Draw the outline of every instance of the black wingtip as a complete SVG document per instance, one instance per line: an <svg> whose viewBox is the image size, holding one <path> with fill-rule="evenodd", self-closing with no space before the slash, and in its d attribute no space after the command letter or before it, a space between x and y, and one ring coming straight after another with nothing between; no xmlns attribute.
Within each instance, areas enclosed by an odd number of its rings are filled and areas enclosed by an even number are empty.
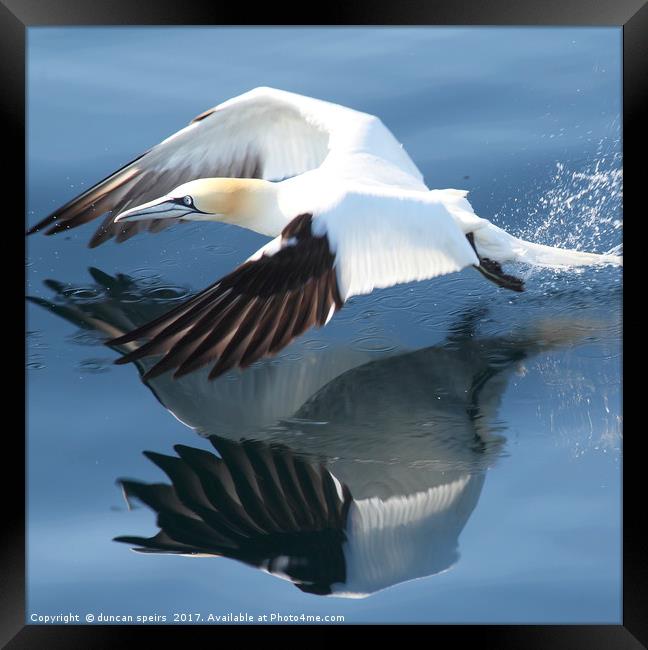
<svg viewBox="0 0 648 650"><path fill-rule="evenodd" d="M51 214L46 217L31 227L26 231L26 237L41 231L50 226L56 222L56 217Z"/></svg>
<svg viewBox="0 0 648 650"><path fill-rule="evenodd" d="M115 284L116 278L95 267L91 266L88 268L88 272L93 279L99 284L105 287L109 287Z"/></svg>
<svg viewBox="0 0 648 650"><path fill-rule="evenodd" d="M139 348L138 348L122 355L113 361L113 365L123 365L140 360L145 355L141 353ZM123 341L121 336L116 338L106 341L105 345L112 348L118 348L130 341Z"/></svg>
<svg viewBox="0 0 648 650"><path fill-rule="evenodd" d="M116 542L125 543L130 545L134 545L138 546L143 545L141 544L147 540L141 537L121 536L113 537L112 541Z"/></svg>
<svg viewBox="0 0 648 650"><path fill-rule="evenodd" d="M114 346L124 345L124 344L135 341L140 337L132 335L137 333L135 329L134 331L128 332L117 337L110 339L106 342L107 345Z"/></svg>
<svg viewBox="0 0 648 650"><path fill-rule="evenodd" d="M144 382L172 370L174 380L213 363L207 378L212 381L236 368L243 369L262 358L273 356L312 326L324 325L332 309L338 309L344 304L339 294L333 254L326 235L315 235L312 230L312 214L302 214L291 221L281 233L283 240L296 239L298 245L286 245L272 255L262 255L258 260L245 262L217 282L158 318L130 332L106 342L113 347L136 341L139 345L114 363L121 365L146 357L162 355L143 375Z"/></svg>
<svg viewBox="0 0 648 650"><path fill-rule="evenodd" d="M51 304L50 302L42 298L35 296L26 295L25 298L27 301L41 306L44 307L49 308Z"/></svg>
<svg viewBox="0 0 648 650"><path fill-rule="evenodd" d="M157 378L158 376L162 375L171 370L171 368L164 365L162 363L165 359L161 359L161 360L150 368L142 375L142 380L146 381ZM173 377L175 380L176 376L174 373ZM136 349L133 354L137 352Z"/></svg>
<svg viewBox="0 0 648 650"><path fill-rule="evenodd" d="M145 457L168 475L170 470L172 473L174 468L179 460L177 457L146 450L142 452ZM137 490L137 481L135 485Z"/></svg>

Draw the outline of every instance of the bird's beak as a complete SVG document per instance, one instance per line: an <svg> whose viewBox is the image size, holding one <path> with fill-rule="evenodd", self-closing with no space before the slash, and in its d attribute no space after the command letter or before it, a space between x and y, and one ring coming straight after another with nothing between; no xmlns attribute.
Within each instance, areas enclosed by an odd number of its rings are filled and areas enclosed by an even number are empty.
<svg viewBox="0 0 648 650"><path fill-rule="evenodd" d="M135 207L120 213L114 220L115 223L124 221L125 222L153 219L182 218L186 218L198 211L193 208L168 197L162 197Z"/></svg>

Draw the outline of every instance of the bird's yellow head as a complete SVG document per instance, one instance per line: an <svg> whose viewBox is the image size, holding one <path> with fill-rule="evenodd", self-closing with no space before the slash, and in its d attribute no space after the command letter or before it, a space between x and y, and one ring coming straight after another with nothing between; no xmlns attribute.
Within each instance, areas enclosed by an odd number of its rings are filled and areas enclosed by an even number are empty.
<svg viewBox="0 0 648 650"><path fill-rule="evenodd" d="M217 221L239 225L269 235L275 235L274 226L269 229L269 219L276 211L276 184L259 179L213 178L204 178L190 181L181 185L162 197L122 212L115 218L115 222L154 219L176 218L194 221Z"/></svg>

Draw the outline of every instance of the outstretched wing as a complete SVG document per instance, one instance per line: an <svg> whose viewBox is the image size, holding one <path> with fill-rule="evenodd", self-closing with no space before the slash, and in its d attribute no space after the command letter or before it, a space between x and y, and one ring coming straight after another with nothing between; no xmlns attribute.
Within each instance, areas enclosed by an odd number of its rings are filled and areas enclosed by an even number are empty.
<svg viewBox="0 0 648 650"><path fill-rule="evenodd" d="M319 166L328 153L330 113L335 111L354 113L348 109L271 89L259 88L223 103L196 117L189 125L168 138L57 210L30 229L27 234L46 229L48 235L79 226L110 212L90 241L92 248L114 237L119 243L143 230L156 232L175 220L150 220L114 224L113 220L120 212L163 195L181 184L198 178L215 177L257 178L277 180L299 174Z"/></svg>
<svg viewBox="0 0 648 650"><path fill-rule="evenodd" d="M121 345L130 341L148 339L147 343L117 360L121 364L154 354L165 354L143 377L147 379L174 368L176 378L211 362L216 362L208 378L214 378L235 366L244 368L262 357L275 354L313 325L322 326L342 304L333 265L334 259L325 236L314 236L311 229L312 215L304 214L291 221L281 235L232 272L176 309L144 326L108 342L112 345Z"/></svg>
<svg viewBox="0 0 648 650"><path fill-rule="evenodd" d="M171 479L172 485L143 483L126 480L120 481L127 498L135 497L156 511L160 531L152 538L129 536L117 537L115 541L136 545L139 552L225 556L288 577L303 591L321 594L331 593L331 585L346 580L346 568L342 547L345 540L345 525L352 497L347 486L339 483L325 467L308 460L279 445L270 446L254 441L233 442L211 435L209 440L221 456L183 445L174 446L178 457L146 452L146 456L162 469Z"/></svg>
<svg viewBox="0 0 648 650"><path fill-rule="evenodd" d="M392 162L408 175L421 182L420 173L390 132L375 117L334 104L271 88L258 88L221 104L198 116L188 125L57 210L31 228L28 234L43 230L48 235L76 227L109 213L90 241L90 246L94 247L114 237L119 243L144 230L156 232L178 220L170 219L114 223L114 219L120 212L162 196L183 183L200 178L215 177L260 178L268 180L281 180L319 167L330 151L367 151Z"/></svg>
<svg viewBox="0 0 648 650"><path fill-rule="evenodd" d="M145 340L141 346L116 361L121 365L156 353L164 356L144 375L146 379L175 368L174 378L181 376L211 362L216 362L209 375L210 380L236 366L244 368L262 357L275 354L311 326L324 326L348 297L404 282L425 279L459 270L478 261L475 253L443 204L419 206L379 197L382 218L367 219L373 205L371 197L363 202L354 205L354 199L345 199L347 203L317 218L305 213L291 221L279 236L227 276L159 319L109 342L111 346ZM398 213L390 216L390 204Z"/></svg>

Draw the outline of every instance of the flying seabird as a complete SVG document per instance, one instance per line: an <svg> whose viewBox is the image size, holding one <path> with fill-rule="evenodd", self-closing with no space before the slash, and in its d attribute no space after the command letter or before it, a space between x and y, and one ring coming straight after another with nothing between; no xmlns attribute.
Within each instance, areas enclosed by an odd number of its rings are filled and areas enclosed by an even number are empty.
<svg viewBox="0 0 648 650"><path fill-rule="evenodd" d="M263 357L275 354L310 327L325 325L350 297L406 282L430 279L472 266L497 285L517 292L525 289L522 280L504 272L500 264L513 261L551 267L608 264L623 265L621 256L580 252L531 243L515 237L475 214L462 189L430 190L409 155L377 117L328 102L272 88L258 88L223 103L197 116L190 124L36 224L27 234L42 230L48 235L75 227L110 212L90 241L92 247L114 237L118 243L145 229L154 232L179 221L224 221L274 238L233 271L174 310L110 342L117 345L138 341L141 345L115 362L125 363L152 355L163 355L145 375L150 378L173 369L176 378L211 363L210 380L235 367L245 368Z"/></svg>

